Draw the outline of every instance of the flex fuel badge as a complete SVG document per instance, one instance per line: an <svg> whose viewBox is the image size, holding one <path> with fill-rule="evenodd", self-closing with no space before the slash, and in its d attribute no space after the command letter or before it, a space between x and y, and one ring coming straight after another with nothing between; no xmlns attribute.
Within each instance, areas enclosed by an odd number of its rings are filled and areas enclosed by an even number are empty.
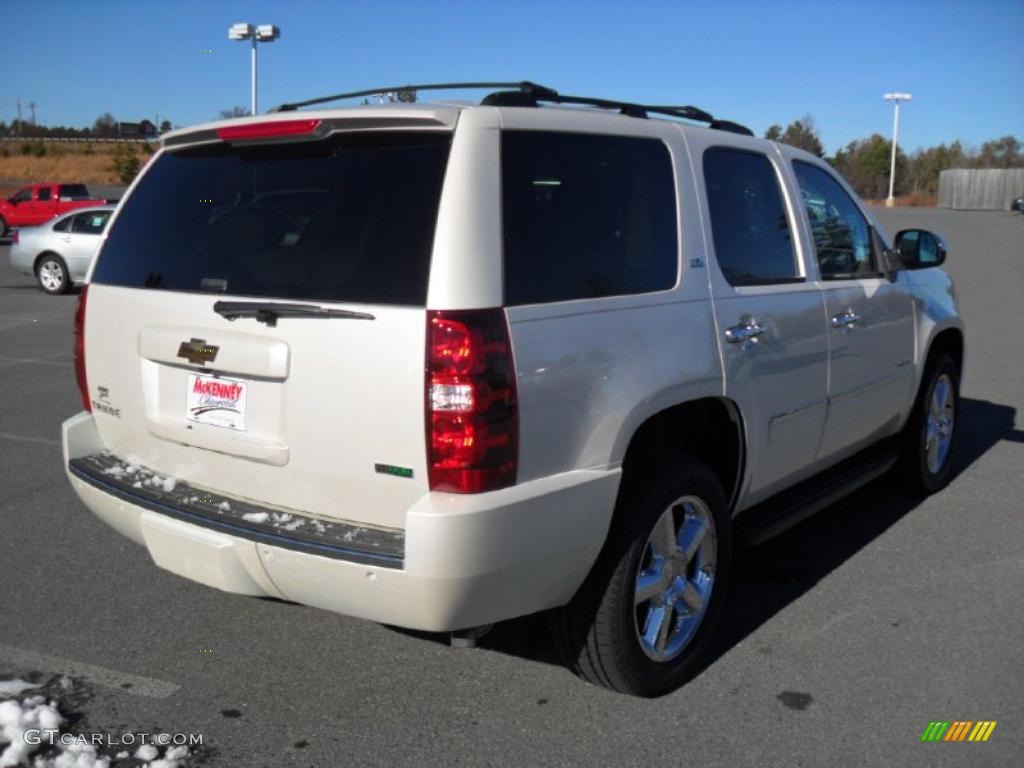
<svg viewBox="0 0 1024 768"><path fill-rule="evenodd" d="M375 472L378 473L409 479L413 479L413 470L410 468L387 464L375 463Z"/></svg>

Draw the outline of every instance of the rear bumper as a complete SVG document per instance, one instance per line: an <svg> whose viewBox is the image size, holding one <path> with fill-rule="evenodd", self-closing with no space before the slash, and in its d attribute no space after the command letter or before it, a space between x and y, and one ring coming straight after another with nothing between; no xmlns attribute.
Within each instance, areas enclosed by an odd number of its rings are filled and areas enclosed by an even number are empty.
<svg viewBox="0 0 1024 768"><path fill-rule="evenodd" d="M34 274L33 269L32 258L25 247L17 246L13 246L10 248L9 259L11 267L16 271L20 273L29 275Z"/></svg>
<svg viewBox="0 0 1024 768"><path fill-rule="evenodd" d="M446 631L485 624L564 604L579 588L604 542L619 482L620 471L576 471L479 495L428 493L407 510L405 530L375 529L326 521L324 536L301 535L246 520L244 510L260 509L242 500L232 500L235 514L226 519L181 503L180 494L161 494L131 487L82 460L104 450L90 413L81 413L63 424L64 465L73 488L91 512L124 535L146 547L156 564L176 574L229 592L276 597L379 622L428 631Z"/></svg>

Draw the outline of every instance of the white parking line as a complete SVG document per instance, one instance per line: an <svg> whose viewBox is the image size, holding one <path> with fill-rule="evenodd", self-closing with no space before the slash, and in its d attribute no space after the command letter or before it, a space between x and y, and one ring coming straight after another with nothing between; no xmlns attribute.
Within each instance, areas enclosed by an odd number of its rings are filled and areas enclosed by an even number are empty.
<svg viewBox="0 0 1024 768"><path fill-rule="evenodd" d="M103 667L54 656L45 655L36 652L0 643L0 662L17 665L24 669L84 678L96 684L131 694L161 699L167 698L180 690L180 686L168 682L121 672Z"/></svg>
<svg viewBox="0 0 1024 768"><path fill-rule="evenodd" d="M21 442L48 445L60 445L60 440L49 438L18 435L4 432L0 432L0 439L8 440L16 442Z"/></svg>

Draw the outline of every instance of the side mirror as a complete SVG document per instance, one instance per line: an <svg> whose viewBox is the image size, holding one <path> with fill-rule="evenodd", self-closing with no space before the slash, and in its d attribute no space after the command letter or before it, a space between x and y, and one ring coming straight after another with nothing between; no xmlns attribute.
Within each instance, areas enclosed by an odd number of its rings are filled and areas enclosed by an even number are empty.
<svg viewBox="0 0 1024 768"><path fill-rule="evenodd" d="M926 230L910 229L898 232L895 238L895 249L898 254L901 268L909 270L922 269L941 266L946 261L947 251L945 242L938 236Z"/></svg>

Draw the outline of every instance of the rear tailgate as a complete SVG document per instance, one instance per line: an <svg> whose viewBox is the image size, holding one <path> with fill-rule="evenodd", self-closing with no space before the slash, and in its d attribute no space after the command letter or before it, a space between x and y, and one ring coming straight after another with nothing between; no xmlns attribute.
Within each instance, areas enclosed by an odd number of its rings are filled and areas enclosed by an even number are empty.
<svg viewBox="0 0 1024 768"><path fill-rule="evenodd" d="M451 137L450 131L396 131L335 135L304 141L215 143L165 152L155 160L121 208L96 263L88 296L85 326L86 374L98 430L108 451L195 486L276 507L327 518L402 528L405 510L428 489L424 433L425 303L434 230ZM258 315L229 318L215 307L244 303L264 306ZM310 317L273 313L281 302L311 309Z"/></svg>

